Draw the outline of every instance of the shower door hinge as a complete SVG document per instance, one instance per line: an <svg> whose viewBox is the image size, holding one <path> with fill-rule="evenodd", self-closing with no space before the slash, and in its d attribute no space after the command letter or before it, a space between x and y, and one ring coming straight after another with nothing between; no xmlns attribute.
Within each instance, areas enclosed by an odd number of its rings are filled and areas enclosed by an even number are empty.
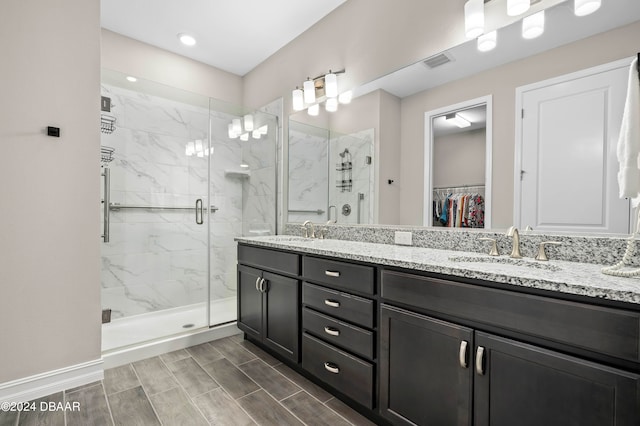
<svg viewBox="0 0 640 426"><path fill-rule="evenodd" d="M372 157L370 156L366 156L365 159L365 164L367 165L371 165L372 163Z"/></svg>
<svg viewBox="0 0 640 426"><path fill-rule="evenodd" d="M521 109L521 118L524 119L524 109Z"/></svg>
<svg viewBox="0 0 640 426"><path fill-rule="evenodd" d="M111 309L103 309L102 312L102 324L109 323L111 322Z"/></svg>

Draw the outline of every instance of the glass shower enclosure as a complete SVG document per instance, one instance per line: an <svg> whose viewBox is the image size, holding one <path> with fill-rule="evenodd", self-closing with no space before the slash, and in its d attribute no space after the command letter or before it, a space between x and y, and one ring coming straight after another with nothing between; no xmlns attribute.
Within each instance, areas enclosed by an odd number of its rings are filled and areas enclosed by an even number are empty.
<svg viewBox="0 0 640 426"><path fill-rule="evenodd" d="M245 113L240 107L149 81L127 79L126 75L108 70L102 70L101 138L102 220L102 269L101 273L103 321L111 320L103 325L103 352L110 351L230 322L236 321L236 237L244 235L267 235L275 233L276 165L277 120L275 116L260 112ZM240 133L234 131L239 123Z"/></svg>

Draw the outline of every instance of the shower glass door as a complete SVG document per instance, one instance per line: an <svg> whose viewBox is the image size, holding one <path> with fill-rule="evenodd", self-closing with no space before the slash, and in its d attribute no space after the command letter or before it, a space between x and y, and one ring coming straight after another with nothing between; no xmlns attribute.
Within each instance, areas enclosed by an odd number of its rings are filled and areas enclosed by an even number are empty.
<svg viewBox="0 0 640 426"><path fill-rule="evenodd" d="M209 218L217 213L209 200L210 119L208 98L140 79L135 82L127 80L128 76L103 69L102 77L103 115L102 145L113 149L111 161L103 161L103 170L108 168L110 177L108 192L103 188L103 200L108 194L109 206L102 211L109 223L108 241L102 243L102 307L111 310L111 322L103 326L103 352L208 326L208 268ZM105 118L115 120L110 129L104 129Z"/></svg>
<svg viewBox="0 0 640 426"><path fill-rule="evenodd" d="M255 236L275 234L276 218L276 148L278 122L276 116L263 112L245 112L219 101L211 100L210 106L211 140L210 171L210 201L218 209L210 218L210 270L209 277L210 311L209 324L213 326L235 321L237 317L237 244L234 239L238 236Z"/></svg>

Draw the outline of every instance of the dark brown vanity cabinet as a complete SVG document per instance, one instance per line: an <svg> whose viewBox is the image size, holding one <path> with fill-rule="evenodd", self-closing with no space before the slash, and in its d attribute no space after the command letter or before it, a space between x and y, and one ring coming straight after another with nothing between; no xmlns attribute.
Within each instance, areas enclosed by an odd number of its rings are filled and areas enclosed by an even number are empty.
<svg viewBox="0 0 640 426"><path fill-rule="evenodd" d="M299 362L299 334L300 306L299 300L300 290L300 281L294 277L288 277L268 270L297 275L299 268L299 255L244 246L239 246L238 253L238 328L245 332L250 337L283 356L295 362Z"/></svg>
<svg viewBox="0 0 640 426"><path fill-rule="evenodd" d="M303 276L305 280L302 287L303 314L302 319L302 367L317 378L363 406L372 409L375 405L375 319L375 302L371 298L375 293L375 269L370 266L353 264L348 262L305 256L303 260Z"/></svg>
<svg viewBox="0 0 640 426"><path fill-rule="evenodd" d="M483 326L533 330L541 337L554 338L577 326L574 320L584 317L588 323L583 326L601 334L604 341L591 343L593 347L603 348L622 357L633 357L632 345L638 350L637 313L570 302L557 305L557 300L384 270L381 287L382 295L404 305L413 305L417 309L447 316L454 314L466 323L483 319L476 326L468 327L383 303L380 312L380 413L394 424L500 426L577 425L640 425L640 376L634 373L520 341L481 331ZM543 326L556 315L564 316L565 323L557 322L554 329ZM495 299L512 297L511 304L493 306ZM587 320L590 315L601 315L599 326ZM479 291L475 297L468 299L466 290ZM493 320L493 309L504 311ZM535 326L536 321L542 325L538 330ZM627 329L618 328L626 322ZM578 341L584 337L574 336Z"/></svg>

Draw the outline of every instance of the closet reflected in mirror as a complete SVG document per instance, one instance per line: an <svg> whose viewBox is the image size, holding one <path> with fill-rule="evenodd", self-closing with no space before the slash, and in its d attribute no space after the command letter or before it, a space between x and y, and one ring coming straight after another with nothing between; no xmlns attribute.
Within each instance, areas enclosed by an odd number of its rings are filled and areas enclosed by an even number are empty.
<svg viewBox="0 0 640 426"><path fill-rule="evenodd" d="M459 103L425 113L426 130L425 135L425 200L423 226L462 228L490 228L491 162L491 97L489 96Z"/></svg>

